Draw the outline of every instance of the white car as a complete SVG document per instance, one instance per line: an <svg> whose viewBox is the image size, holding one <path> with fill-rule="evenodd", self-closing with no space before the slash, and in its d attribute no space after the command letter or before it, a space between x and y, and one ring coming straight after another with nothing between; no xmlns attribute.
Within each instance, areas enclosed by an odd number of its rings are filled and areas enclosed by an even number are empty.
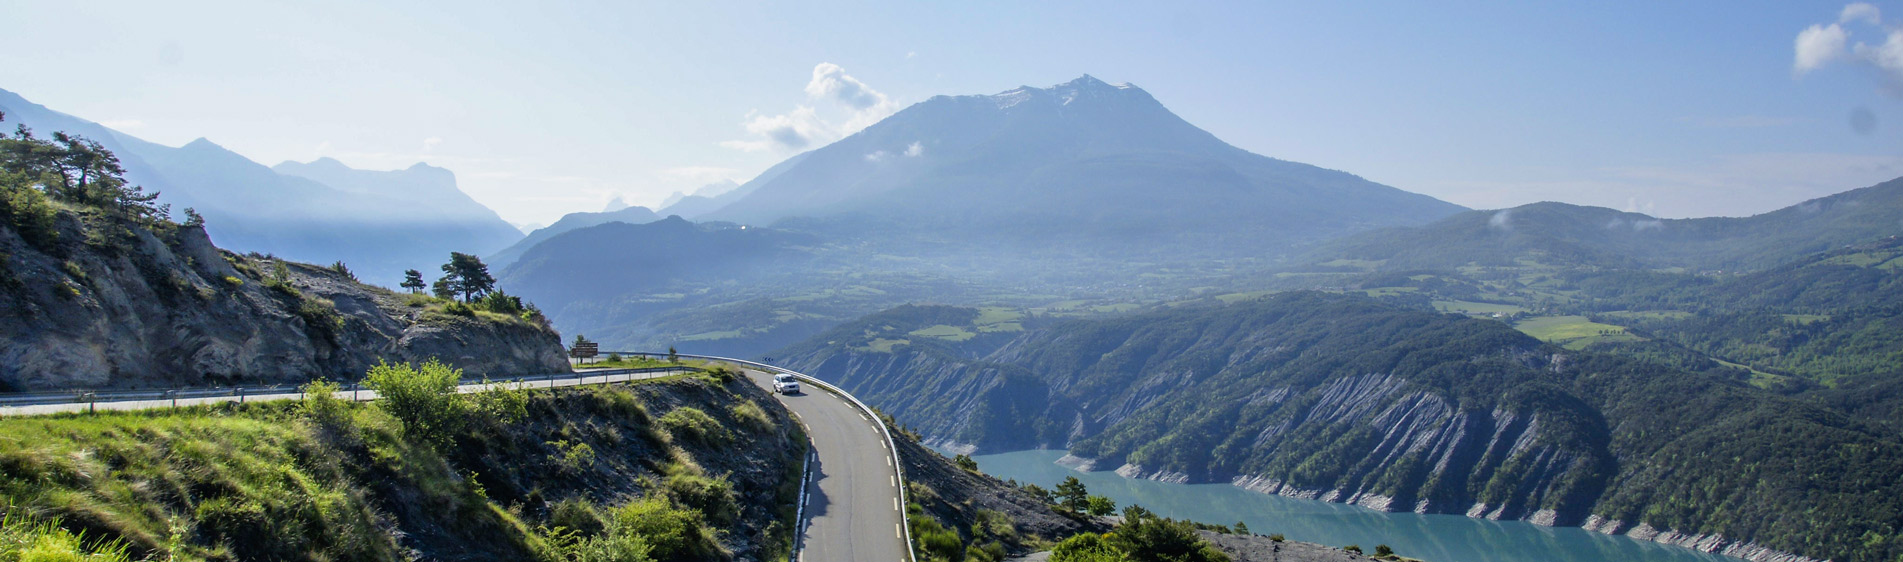
<svg viewBox="0 0 1903 562"><path fill-rule="evenodd" d="M801 394L801 388L799 383L794 376L786 374L778 374L774 376L774 391L783 394Z"/></svg>

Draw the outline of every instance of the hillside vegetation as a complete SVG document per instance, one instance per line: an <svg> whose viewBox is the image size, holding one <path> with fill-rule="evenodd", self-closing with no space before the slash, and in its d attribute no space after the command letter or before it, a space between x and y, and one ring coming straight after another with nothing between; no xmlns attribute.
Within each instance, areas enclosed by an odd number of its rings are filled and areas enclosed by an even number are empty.
<svg viewBox="0 0 1903 562"><path fill-rule="evenodd" d="M1170 481L1231 482L1254 490L1395 509L1529 520L1635 534L1683 543L1718 536L1718 549L1746 557L1776 550L1839 560L1888 560L1903 551L1890 533L1903 519L1897 482L1903 481L1903 440L1834 411L1754 388L1718 363L1700 371L1622 355L1555 348L1498 322L1396 307L1363 297L1297 292L1229 306L1197 306L1114 319L1062 322L1028 332L979 358L953 350L898 346L883 352L843 339L820 339L780 352L793 367L834 381L938 442L987 450L1066 447L1086 466ZM889 314L832 334L907 329ZM943 314L918 311L912 326L939 324Z"/></svg>
<svg viewBox="0 0 1903 562"><path fill-rule="evenodd" d="M152 195L126 182L116 155L86 139L62 134L43 139L23 130L0 140L0 293L0 338L8 342L7 354L0 354L0 390L149 387L292 381L355 376L380 360L416 363L438 357L474 374L499 376L567 371L559 337L534 307L502 294L485 302L451 303L420 295L405 295L360 283L348 265L312 266L265 255L229 253L213 245L198 214L186 208L180 223Z"/></svg>
<svg viewBox="0 0 1903 562"><path fill-rule="evenodd" d="M447 393L460 373L432 363L422 368L379 366L369 378L390 397L365 406L315 393L303 401L126 413L0 419L0 501L17 542L52 551L101 549L125 552L130 559L265 560L779 560L790 547L791 512L805 440L779 404L752 384L725 371L632 384L551 391L498 389L465 396Z"/></svg>

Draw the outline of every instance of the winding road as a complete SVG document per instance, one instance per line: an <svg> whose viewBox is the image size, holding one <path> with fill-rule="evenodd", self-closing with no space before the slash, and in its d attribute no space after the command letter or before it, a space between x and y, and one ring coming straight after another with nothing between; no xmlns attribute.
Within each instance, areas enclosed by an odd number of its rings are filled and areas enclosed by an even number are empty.
<svg viewBox="0 0 1903 562"><path fill-rule="evenodd" d="M794 395L775 395L804 425L817 456L812 466L801 531L801 560L815 562L909 562L909 547L905 535L898 474L893 453L878 423L847 399L802 381L805 393ZM747 377L771 392L773 375L760 370L746 369Z"/></svg>
<svg viewBox="0 0 1903 562"><path fill-rule="evenodd" d="M902 474L882 424L842 391L831 392L802 374L803 394L775 395L801 422L816 454L811 461L798 533L800 562L912 562L903 510ZM67 412L155 409L225 402L272 401L302 398L295 389L276 387L268 389L200 389L105 393L95 398L85 394L46 393L42 396L16 395L0 402L0 416L37 415ZM632 381L678 374L680 368L582 371L577 373L513 378L487 383L518 385L529 388L549 388ZM773 367L734 359L681 355L741 366L749 379L771 393ZM344 390L339 396L358 401L375 400L374 391ZM488 386L480 382L464 381L458 392L475 392Z"/></svg>

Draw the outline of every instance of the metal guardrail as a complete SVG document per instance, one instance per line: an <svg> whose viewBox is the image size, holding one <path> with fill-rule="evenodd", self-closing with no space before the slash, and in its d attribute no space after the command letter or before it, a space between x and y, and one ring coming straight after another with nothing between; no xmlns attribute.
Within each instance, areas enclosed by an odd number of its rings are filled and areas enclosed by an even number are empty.
<svg viewBox="0 0 1903 562"><path fill-rule="evenodd" d="M166 389L82 390L0 393L0 408L61 404L87 404L89 410L101 403L144 401L169 401L176 407L178 400L229 397L235 402L244 403L247 397L301 394L301 386L287 384L215 387L181 387ZM667 366L629 369L606 369L542 374L497 378L467 377L459 381L459 386L481 384L486 381L492 383L549 382L552 387L556 381L574 380L578 386L590 378L665 372L700 371L696 366ZM354 393L367 389L361 381L344 384L338 391Z"/></svg>
<svg viewBox="0 0 1903 562"><path fill-rule="evenodd" d="M910 535L909 509L903 463L889 428L880 414L846 391L815 377L780 367L741 359L676 353L674 357L725 362L743 365L772 373L790 374L843 397L867 414L870 419L876 421L888 451L892 455L898 486L902 532L906 548L907 560L916 562L915 549ZM610 352L626 356L665 357L669 355L640 352Z"/></svg>

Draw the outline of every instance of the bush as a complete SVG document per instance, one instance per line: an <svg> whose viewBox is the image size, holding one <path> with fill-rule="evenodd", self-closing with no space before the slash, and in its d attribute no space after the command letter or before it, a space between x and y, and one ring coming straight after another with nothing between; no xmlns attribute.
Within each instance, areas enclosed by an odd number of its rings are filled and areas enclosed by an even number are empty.
<svg viewBox="0 0 1903 562"><path fill-rule="evenodd" d="M665 498L650 497L623 505L615 511L610 533L617 536L644 538L652 556L660 560L706 559L716 557L720 549L714 540L712 531L703 525L701 514L692 510L679 508Z"/></svg>
<svg viewBox="0 0 1903 562"><path fill-rule="evenodd" d="M735 419L756 430L765 431L771 429L773 425L768 415L757 405L751 402L742 402L730 407L730 413Z"/></svg>
<svg viewBox="0 0 1903 562"><path fill-rule="evenodd" d="M419 369L403 363L393 365L381 362L369 371L364 385L378 392L380 398L376 406L402 423L405 433L417 440L441 447L448 446L467 420L468 404L455 393L462 372L432 359Z"/></svg>
<svg viewBox="0 0 1903 562"><path fill-rule="evenodd" d="M730 433L716 420L701 410L691 407L680 407L659 418L660 425L677 438L708 445L720 445L730 440Z"/></svg>
<svg viewBox="0 0 1903 562"><path fill-rule="evenodd" d="M1375 548L1375 555L1379 557L1390 557L1394 556L1394 551L1389 545L1381 544Z"/></svg>
<svg viewBox="0 0 1903 562"><path fill-rule="evenodd" d="M1086 501L1086 507L1085 511L1089 514L1095 516L1107 516L1116 512L1116 505L1114 501L1104 496L1098 495L1089 495Z"/></svg>
<svg viewBox="0 0 1903 562"><path fill-rule="evenodd" d="M964 454L958 454L953 458L954 464L963 469L972 472L979 472L979 466L977 462L969 456Z"/></svg>
<svg viewBox="0 0 1903 562"><path fill-rule="evenodd" d="M510 383L495 383L485 378L483 382L484 388L479 391L465 395L473 411L495 423L506 424L516 423L526 418L530 391L518 384Z"/></svg>
<svg viewBox="0 0 1903 562"><path fill-rule="evenodd" d="M1067 539L1057 545L1052 551L1049 562L1121 562L1125 560L1122 551L1113 545L1102 536L1094 533L1083 533Z"/></svg>
<svg viewBox="0 0 1903 562"><path fill-rule="evenodd" d="M570 498L558 502L551 507L549 518L549 525L558 528L568 529L584 536L593 536L598 535L607 529L608 523L591 502L580 498Z"/></svg>
<svg viewBox="0 0 1903 562"><path fill-rule="evenodd" d="M348 406L346 402L335 395L342 388L338 383L320 380L308 383L301 388L304 397L299 407L302 413L321 426L328 427L339 427L349 421Z"/></svg>
<svg viewBox="0 0 1903 562"><path fill-rule="evenodd" d="M664 480L663 486L669 498L679 505L698 510L709 520L722 525L730 523L739 515L740 510L731 483L723 477L711 478L685 470L678 470Z"/></svg>
<svg viewBox="0 0 1903 562"><path fill-rule="evenodd" d="M556 453L550 455L550 459L565 470L571 473L579 473L593 467L597 455L591 445L584 442L572 442L565 440L549 441L545 443L556 449Z"/></svg>
<svg viewBox="0 0 1903 562"><path fill-rule="evenodd" d="M473 318L476 313L475 309L465 303L454 301L450 301L442 310L447 314L469 318Z"/></svg>

